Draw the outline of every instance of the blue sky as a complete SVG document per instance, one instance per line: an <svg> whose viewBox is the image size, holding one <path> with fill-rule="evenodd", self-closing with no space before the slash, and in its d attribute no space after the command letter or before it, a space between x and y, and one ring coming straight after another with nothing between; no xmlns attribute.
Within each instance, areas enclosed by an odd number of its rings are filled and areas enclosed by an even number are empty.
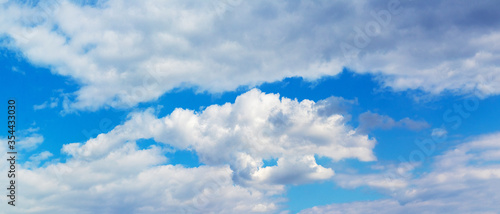
<svg viewBox="0 0 500 214"><path fill-rule="evenodd" d="M492 9L499 4L493 1L474 3L442 1L308 1L280 2L213 1L201 3L192 1L61 1L51 3L32 1L0 1L0 59L2 108L7 110L7 99L16 99L16 128L18 156L18 207L7 207L7 198L2 198L2 207L13 213L292 213L482 213L498 211L500 175L499 72L500 48L497 44L500 38L498 16ZM2 158L6 153L6 133L0 134ZM4 175L0 180L5 186L8 180Z"/></svg>

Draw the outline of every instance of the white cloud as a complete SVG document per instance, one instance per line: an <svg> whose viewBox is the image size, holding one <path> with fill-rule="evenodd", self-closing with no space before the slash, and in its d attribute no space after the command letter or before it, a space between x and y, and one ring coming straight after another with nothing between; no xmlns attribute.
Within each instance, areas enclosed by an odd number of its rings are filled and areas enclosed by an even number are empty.
<svg viewBox="0 0 500 214"><path fill-rule="evenodd" d="M34 168L39 166L42 161L44 161L53 156L53 154L48 151L44 151L42 152L37 154L31 155L28 159L28 161L24 162L23 167L26 168Z"/></svg>
<svg viewBox="0 0 500 214"><path fill-rule="evenodd" d="M334 173L332 169L322 167L322 166L317 164L314 156L311 155L300 158L280 158L277 162L277 166L273 166L262 168L253 174L253 179L266 182L277 184L303 184L309 182L328 179L334 175Z"/></svg>
<svg viewBox="0 0 500 214"><path fill-rule="evenodd" d="M124 107L156 99L164 93L174 88L195 86L201 91L219 92L235 89L240 86L280 80L285 77L300 76L309 79L338 74L346 66L358 72L370 72L382 75L380 80L386 85L398 90L414 89L419 88L432 93L450 90L460 93L469 93L475 90L485 96L500 93L498 64L500 48L496 43L500 34L496 1L458 2L444 0L427 3L400 0L315 2L303 1L290 2L282 1L247 1L225 7L221 14L220 2L161 1L157 0L135 1L109 0L94 6L70 3L63 1L59 4L45 3L41 6L33 8L10 2L5 4L0 14L0 32L12 39L3 44L21 52L31 63L51 68L54 73L72 77L81 85L66 107L67 111L78 109L94 110L103 106ZM341 48L342 44L354 47L355 54L348 53L348 61Z"/></svg>
<svg viewBox="0 0 500 214"><path fill-rule="evenodd" d="M393 190L402 188L407 187L408 183L405 179L399 178L397 177L393 178L386 175L373 174L367 175L356 175L342 174L338 174L334 179L341 187L346 188L355 188L361 186L368 186L373 188L385 190L386 189Z"/></svg>
<svg viewBox="0 0 500 214"><path fill-rule="evenodd" d="M209 106L201 112L179 109L162 118L157 118L153 109L132 113L125 123L84 143L65 144L61 151L70 155L64 163L54 161L46 162L39 168L37 161L46 160L52 154L43 153L32 156L31 161L21 166L19 172L19 184L24 190L19 196L20 205L12 213L68 213L93 213L98 212L121 213L125 212L142 213L274 213L281 209L286 184L296 185L332 179L334 170L317 164L314 156L327 157L335 161L350 158L355 158L362 161L373 161L376 157L371 153L376 141L358 133L345 124L345 119L339 113L344 110L331 107L339 103L330 103L333 97L317 103L307 100L300 101L282 98L277 94L265 94L255 89L237 97L234 103ZM157 145L140 150L136 144L137 139L151 139L181 150L194 150L204 166L192 168L169 164L169 160L165 157L166 150ZM264 167L264 160L277 159L277 165Z"/></svg>
<svg viewBox="0 0 500 214"><path fill-rule="evenodd" d="M41 144L44 142L44 137L36 132L40 129L38 128L29 128L25 130L20 130L18 133L18 139L16 142L16 148L29 151L36 149Z"/></svg>
<svg viewBox="0 0 500 214"><path fill-rule="evenodd" d="M128 213L252 213L270 213L279 208L275 203L276 199L269 198L264 193L251 188L245 188L234 184L231 178L232 171L226 166L202 166L195 168L185 168L179 165L160 165L165 163L166 159L158 147L153 147L140 151L132 141L124 144L119 148L102 157L88 161L75 159L71 159L64 163L50 164L43 168L25 169L18 169L17 181L19 189L17 207L6 210L10 213ZM2 175L1 181L5 184L6 180ZM2 204L6 201L6 197L2 197Z"/></svg>
<svg viewBox="0 0 500 214"><path fill-rule="evenodd" d="M500 208L498 202L500 198L500 166L498 162L500 158L500 146L497 141L500 137L500 133L481 136L472 141L461 144L436 157L430 171L419 176L401 176L396 179L391 179L383 174L355 175L338 175L334 178L343 186L349 187L369 186L389 190L385 192L393 197L393 199L378 200L369 202L358 202L339 204L334 204L305 210L300 213L425 213L429 212L444 213L496 213ZM377 185L377 180L383 184L393 184L397 181L404 185Z"/></svg>
<svg viewBox="0 0 500 214"><path fill-rule="evenodd" d="M50 103L47 101L46 101L43 103L38 105L34 105L34 107L33 107L35 111L47 108L52 108L50 109L57 107L59 104L59 98L55 97L51 97L50 99Z"/></svg>
<svg viewBox="0 0 500 214"><path fill-rule="evenodd" d="M346 119L332 111L328 101L322 101L317 104L312 101L306 100L300 102L286 98L281 98L276 94L265 94L255 89L236 98L235 104L213 105L208 107L202 112L197 113L190 110L177 109L169 115L163 118L156 118L152 109L145 112L132 114L127 122L106 134L102 134L82 145L78 143L69 144L64 146L63 151L76 158L89 159L102 156L117 147L124 141L145 138L152 138L156 141L171 145L179 149L192 149L197 153L203 163L210 165L216 165L229 163L237 175L235 179L243 183L250 182L255 179L277 183L267 177L271 174L287 175L282 170L305 167L303 178L297 178L293 182L307 182L319 179L327 179L333 175L333 171L317 165L312 155L317 155L335 160L350 158L356 158L362 161L372 161L376 159L372 152L375 142L367 136L358 134L344 123ZM278 159L278 166L261 169L264 160L274 159Z"/></svg>

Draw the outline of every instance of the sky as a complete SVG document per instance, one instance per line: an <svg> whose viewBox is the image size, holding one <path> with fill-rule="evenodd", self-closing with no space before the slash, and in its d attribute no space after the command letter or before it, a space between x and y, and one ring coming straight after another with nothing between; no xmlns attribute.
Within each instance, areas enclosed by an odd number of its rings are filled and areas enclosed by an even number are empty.
<svg viewBox="0 0 500 214"><path fill-rule="evenodd" d="M0 0L0 104L2 123L7 123L9 99L16 101L16 206L9 205L10 197L0 197L1 213L299 213L497 213L500 209L500 85L500 1L415 1L411 0L335 1L153 0L136 1L114 0ZM1 175L0 180L4 195L9 194L8 130L6 126L0 134Z"/></svg>

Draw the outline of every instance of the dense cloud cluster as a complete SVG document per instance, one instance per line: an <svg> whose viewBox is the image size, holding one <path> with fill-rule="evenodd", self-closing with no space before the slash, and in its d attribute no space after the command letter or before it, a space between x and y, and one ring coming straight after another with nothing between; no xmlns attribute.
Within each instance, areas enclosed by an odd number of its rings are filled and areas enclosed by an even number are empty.
<svg viewBox="0 0 500 214"><path fill-rule="evenodd" d="M169 0L126 1L120 0L99 1L95 4L83 4L78 1L62 1L41 1L37 4L6 2L0 8L0 35L4 36L2 45L18 51L32 63L49 68L56 74L68 76L77 81L82 87L72 95L65 106L67 111L82 109L93 110L106 106L129 107L141 102L148 102L175 88L194 87L201 91L218 92L233 90L240 86L280 80L285 77L300 76L311 80L326 75L336 75L345 67L355 71L379 74L382 83L396 90L421 89L434 94L449 90L461 93L479 92L485 96L499 93L499 30L500 17L495 10L500 4L496 1L482 1L478 2L441 0L428 2L400 0L356 1L206 1L202 2Z"/></svg>
<svg viewBox="0 0 500 214"><path fill-rule="evenodd" d="M70 156L66 163L54 162L38 167L38 163L52 155L46 152L31 157L20 172L20 186L26 190L21 195L23 211L60 212L69 210L76 213L97 210L133 210L139 213L170 213L177 209L189 209L187 213L212 211L218 213L274 212L280 208L278 195L284 193L286 184L296 185L331 179L334 174L333 169L324 167L316 163L316 157L326 157L334 161L353 158L363 161L377 160L372 152L375 142L366 135L357 133L353 128L346 125L344 117L337 112L343 106L341 99L333 97L316 103L308 100L300 101L282 98L277 94L266 94L254 89L236 98L235 102L222 105L213 105L200 112L183 109L177 109L163 118L157 118L153 109L131 114L125 123L84 143L73 143L64 145L62 151ZM202 166L191 168L170 164L165 155L171 147L177 150L192 150L199 156ZM153 139L160 144L144 149L139 149L137 141L141 139ZM277 165L264 166L264 160L277 159Z"/></svg>

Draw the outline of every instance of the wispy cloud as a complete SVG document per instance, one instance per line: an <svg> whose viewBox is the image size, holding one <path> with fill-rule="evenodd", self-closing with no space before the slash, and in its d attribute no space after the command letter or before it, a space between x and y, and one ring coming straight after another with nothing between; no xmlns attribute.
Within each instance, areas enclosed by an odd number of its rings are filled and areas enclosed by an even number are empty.
<svg viewBox="0 0 500 214"><path fill-rule="evenodd" d="M431 171L420 176L411 175L406 178L390 179L383 171L379 174L337 175L336 180L343 186L352 188L362 186L368 186L387 190L384 192L394 199L328 205L305 210L300 213L413 213L435 212L470 213L492 213L500 208L496 201L500 200L500 195L496 193L500 190L500 153L500 145L498 141L500 133L495 133L478 137L474 140L460 144L441 155L434 158Z"/></svg>
<svg viewBox="0 0 500 214"><path fill-rule="evenodd" d="M59 104L59 98L55 97L51 97L50 99L50 103L49 101L45 101L44 103L38 105L34 105L33 108L35 111L44 109L49 108L56 108Z"/></svg>
<svg viewBox="0 0 500 214"><path fill-rule="evenodd" d="M40 128L36 128L32 127L24 130L19 130L18 135L18 139L21 139L16 142L17 147L20 149L30 151L34 150L39 147L38 146L44 142L44 137L40 134L38 133L39 129Z"/></svg>

